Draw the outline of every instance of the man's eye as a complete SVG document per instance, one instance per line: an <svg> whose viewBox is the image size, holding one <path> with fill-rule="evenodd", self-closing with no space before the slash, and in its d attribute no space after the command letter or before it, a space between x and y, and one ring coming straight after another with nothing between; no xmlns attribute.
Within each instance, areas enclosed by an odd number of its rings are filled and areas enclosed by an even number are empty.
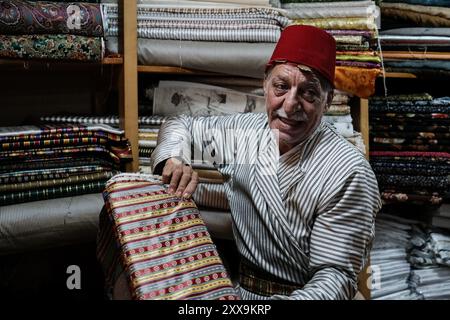
<svg viewBox="0 0 450 320"><path fill-rule="evenodd" d="M284 84L276 84L275 86L275 90L276 89L280 91L283 91L288 90L288 86Z"/></svg>
<svg viewBox="0 0 450 320"><path fill-rule="evenodd" d="M307 100L310 101L314 101L319 97L317 92L314 90L307 90L303 93L303 97Z"/></svg>

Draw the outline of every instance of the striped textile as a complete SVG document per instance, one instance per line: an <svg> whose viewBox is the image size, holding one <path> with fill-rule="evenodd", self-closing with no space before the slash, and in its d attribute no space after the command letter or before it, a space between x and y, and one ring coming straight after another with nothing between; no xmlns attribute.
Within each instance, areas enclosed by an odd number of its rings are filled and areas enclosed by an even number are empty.
<svg viewBox="0 0 450 320"><path fill-rule="evenodd" d="M73 155L75 157L81 155L90 155L110 159L116 163L119 164L121 160L129 156L130 153L127 149L122 152L119 150L115 150L112 152L105 147L100 145L87 145L85 146L77 146L59 147L21 150L5 151L0 152L0 161L21 161L28 158L43 159L53 158L61 156Z"/></svg>
<svg viewBox="0 0 450 320"><path fill-rule="evenodd" d="M161 127L158 145L152 155L152 168L171 157L181 157L185 163L191 163L191 150L207 151L202 146L214 151L217 168L225 178L224 189L233 217L233 231L240 255L262 270L279 278L299 285L302 289L294 291L291 296L273 296L272 299L350 299L354 297L357 287L357 277L367 259L371 242L374 235L374 218L381 206L376 178L368 163L360 152L323 121L314 134L303 143L298 161L287 162L295 168L278 172L278 146L276 140L271 137L266 114L239 114L225 117L214 116L194 118L183 116L169 120ZM241 289L241 298L246 299L262 299L266 298ZM287 185L280 185L287 173L291 176ZM207 132L214 127L214 140Z"/></svg>
<svg viewBox="0 0 450 320"><path fill-rule="evenodd" d="M106 167L102 166L85 166L71 167L67 165L66 167L60 166L56 168L42 169L15 171L4 172L0 173L0 182L5 184L12 183L21 183L25 182L38 181L44 179L62 179L79 174L96 173L108 171L111 171L111 168Z"/></svg>
<svg viewBox="0 0 450 320"><path fill-rule="evenodd" d="M285 27L288 23L289 19L284 16L279 10L271 8L258 8L254 7L238 8L201 8L173 7L169 8L150 6L139 4L137 9L138 21L151 19L182 20L196 19L201 20L231 20L250 21L256 19L273 20L277 21L279 25ZM108 25L118 19L118 6L113 4L104 4L103 7L105 18Z"/></svg>
<svg viewBox="0 0 450 320"><path fill-rule="evenodd" d="M77 116L57 115L52 116L44 116L39 120L49 123L75 123L94 124L98 124L119 125L119 116ZM166 121L166 117L156 115L151 116L142 116L138 118L138 123L141 125L160 125Z"/></svg>
<svg viewBox="0 0 450 320"><path fill-rule="evenodd" d="M288 19L278 11L270 8L209 8L161 7L150 6L139 4L137 12L137 25L138 37L143 38L171 40L206 41L218 41L259 42L274 43L278 40L282 28L288 24ZM117 5L105 5L103 9L107 26L106 36L117 36L119 29L118 9Z"/></svg>
<svg viewBox="0 0 450 320"><path fill-rule="evenodd" d="M83 174L82 172L62 178L55 178L43 177L39 180L22 182L21 183L3 184L0 185L0 194L6 192L13 192L27 190L32 190L36 189L70 185L78 184L92 181L96 181L100 180L105 181L113 176L116 173L109 171L101 171L103 172L89 173Z"/></svg>
<svg viewBox="0 0 450 320"><path fill-rule="evenodd" d="M27 138L32 139L40 139L42 136L49 135L53 138L58 134L73 134L77 133L86 134L99 134L103 137L107 137L112 140L117 141L125 140L124 138L119 136L124 134L124 130L118 130L107 125L103 124L96 124L95 126L75 125L63 124L65 125L53 125L47 124L40 126L35 126L31 125L27 126L22 126L0 127L0 141L15 141L16 137L23 139ZM58 122L64 122L63 120Z"/></svg>
<svg viewBox="0 0 450 320"><path fill-rule="evenodd" d="M207 41L220 42L224 41L231 42L253 42L274 43L278 41L281 33L281 29L270 29L266 28L262 29L255 28L249 29L225 29L215 30L211 28L207 29L158 28L157 28L140 28L138 31L138 38L144 38L166 40L198 41ZM118 29L111 29L107 36L118 36Z"/></svg>
<svg viewBox="0 0 450 320"><path fill-rule="evenodd" d="M28 190L11 193L0 194L0 206L10 205L15 204L26 202L35 201L58 198L92 193L96 193L101 192L104 188L106 180L101 180L97 181L84 182L79 184L71 185L65 185L40 189Z"/></svg>
<svg viewBox="0 0 450 320"><path fill-rule="evenodd" d="M15 171L32 170L39 170L52 169L64 167L68 167L68 169L78 166L82 172L97 171L93 169L85 169L91 167L98 167L103 168L100 170L111 170L114 165L106 160L104 159L98 159L86 157L77 157L77 159L73 159L72 157L58 157L60 158L46 159L27 159L23 161L14 163L0 164L0 174L3 173Z"/></svg>
<svg viewBox="0 0 450 320"><path fill-rule="evenodd" d="M134 299L143 300L153 299L172 300L176 299L215 300L234 300L238 298L226 271L196 206L192 200L182 200L167 193L160 181L149 175L129 174L121 174L108 181L104 194L107 212L113 224L113 232L118 241L123 259L123 266L127 273L130 287ZM99 243L99 259L102 260L103 243ZM100 239L106 240L100 234Z"/></svg>

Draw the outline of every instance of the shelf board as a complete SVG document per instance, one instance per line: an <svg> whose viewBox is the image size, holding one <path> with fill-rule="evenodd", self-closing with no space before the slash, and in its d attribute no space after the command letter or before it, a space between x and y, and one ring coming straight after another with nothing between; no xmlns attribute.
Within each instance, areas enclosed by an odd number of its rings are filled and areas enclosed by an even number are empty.
<svg viewBox="0 0 450 320"><path fill-rule="evenodd" d="M386 78L406 78L413 79L417 78L417 75L411 73L393 72L386 72L385 74ZM382 73L379 77L383 77Z"/></svg>
<svg viewBox="0 0 450 320"><path fill-rule="evenodd" d="M167 66L156 66L138 65L138 72L141 73L155 73L176 74L182 74L203 75L220 75L217 73L195 70L186 68Z"/></svg>
<svg viewBox="0 0 450 320"><path fill-rule="evenodd" d="M103 59L102 64L107 65L122 65L123 63L123 58L121 57L107 57Z"/></svg>
<svg viewBox="0 0 450 320"><path fill-rule="evenodd" d="M27 69L31 67L51 67L70 67L89 66L112 65L123 65L123 57L106 57L100 62L89 62L77 61L55 60L44 60L22 59L0 59L0 67Z"/></svg>

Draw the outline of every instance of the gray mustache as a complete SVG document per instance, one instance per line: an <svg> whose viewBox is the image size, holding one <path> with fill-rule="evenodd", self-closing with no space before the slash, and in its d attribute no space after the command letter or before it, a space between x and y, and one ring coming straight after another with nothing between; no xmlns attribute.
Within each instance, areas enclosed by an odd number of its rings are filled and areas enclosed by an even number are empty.
<svg viewBox="0 0 450 320"><path fill-rule="evenodd" d="M288 116L283 108L280 108L273 112L273 115L275 115L281 118L283 118L296 121L307 121L308 119L307 115L302 112L299 112L289 115Z"/></svg>

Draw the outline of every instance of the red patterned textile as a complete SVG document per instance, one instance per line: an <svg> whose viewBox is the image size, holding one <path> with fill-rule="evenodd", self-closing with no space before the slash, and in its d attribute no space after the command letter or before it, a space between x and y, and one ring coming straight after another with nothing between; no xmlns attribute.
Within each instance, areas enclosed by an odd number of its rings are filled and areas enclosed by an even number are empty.
<svg viewBox="0 0 450 320"><path fill-rule="evenodd" d="M118 268L126 271L132 298L142 300L156 299L169 300L185 300L189 299L204 300L234 300L238 298L221 259L195 204L192 200L184 200L168 194L161 182L148 175L122 174L112 178L107 184L104 196L106 205L101 220L107 218L112 226L112 234L107 224L101 222L98 247L98 257L104 268L108 280L116 269L112 264L121 264ZM117 241L121 259L107 257L111 252L107 247L112 235Z"/></svg>

